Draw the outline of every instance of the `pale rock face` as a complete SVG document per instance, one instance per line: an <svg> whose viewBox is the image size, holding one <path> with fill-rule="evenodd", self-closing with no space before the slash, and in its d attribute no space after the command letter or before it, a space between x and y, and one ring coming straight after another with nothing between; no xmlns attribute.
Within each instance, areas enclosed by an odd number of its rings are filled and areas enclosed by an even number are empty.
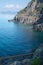
<svg viewBox="0 0 43 65"><path fill-rule="evenodd" d="M29 59L25 59L22 61L22 65L31 65L31 60Z"/></svg>
<svg viewBox="0 0 43 65"><path fill-rule="evenodd" d="M32 13L34 11L37 4L37 1L33 2L33 3L31 7Z"/></svg>
<svg viewBox="0 0 43 65"><path fill-rule="evenodd" d="M25 59L20 62L21 61L16 61L13 63L9 65L31 65L31 60L29 59Z"/></svg>
<svg viewBox="0 0 43 65"><path fill-rule="evenodd" d="M22 64L18 61L15 61L15 62L10 65L20 65Z"/></svg>

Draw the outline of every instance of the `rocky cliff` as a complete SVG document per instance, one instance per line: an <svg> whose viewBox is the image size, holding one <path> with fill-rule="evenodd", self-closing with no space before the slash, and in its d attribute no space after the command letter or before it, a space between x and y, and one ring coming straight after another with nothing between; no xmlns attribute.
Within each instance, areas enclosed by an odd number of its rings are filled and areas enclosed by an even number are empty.
<svg viewBox="0 0 43 65"><path fill-rule="evenodd" d="M43 24L43 0L31 0L31 2L29 2L27 6L23 9L17 13L18 14L14 17L14 21L15 20L20 23L27 24L31 24L35 27L36 27L35 25L37 24L37 27L39 26L40 29L41 26L39 24L43 25L42 22ZM43 26L42 25L42 27L43 27ZM35 29L36 28L34 28L34 29Z"/></svg>
<svg viewBox="0 0 43 65"><path fill-rule="evenodd" d="M9 65L43 65L43 44L41 44L33 53L33 57L31 59L27 58L26 60L26 58L20 61L15 61L11 64Z"/></svg>

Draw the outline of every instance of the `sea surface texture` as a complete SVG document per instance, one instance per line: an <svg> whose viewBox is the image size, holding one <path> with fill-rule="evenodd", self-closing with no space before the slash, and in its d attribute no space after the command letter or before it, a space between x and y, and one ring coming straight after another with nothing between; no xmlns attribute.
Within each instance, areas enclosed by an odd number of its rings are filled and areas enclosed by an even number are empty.
<svg viewBox="0 0 43 65"><path fill-rule="evenodd" d="M8 22L8 20L6 20L2 19L4 20L0 20L0 56L10 56L20 54L26 54L30 52L28 51L34 48L39 47L37 46L41 44L39 43L43 43L43 36L42 32L37 32L33 30L31 26L30 26L19 24L12 22Z"/></svg>

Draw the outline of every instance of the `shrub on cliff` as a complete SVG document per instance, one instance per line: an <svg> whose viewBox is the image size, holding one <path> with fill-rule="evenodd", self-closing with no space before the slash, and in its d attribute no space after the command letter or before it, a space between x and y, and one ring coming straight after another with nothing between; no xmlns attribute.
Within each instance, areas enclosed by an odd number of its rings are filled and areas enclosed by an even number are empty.
<svg viewBox="0 0 43 65"><path fill-rule="evenodd" d="M32 62L32 65L41 65L41 60L39 58L35 58Z"/></svg>

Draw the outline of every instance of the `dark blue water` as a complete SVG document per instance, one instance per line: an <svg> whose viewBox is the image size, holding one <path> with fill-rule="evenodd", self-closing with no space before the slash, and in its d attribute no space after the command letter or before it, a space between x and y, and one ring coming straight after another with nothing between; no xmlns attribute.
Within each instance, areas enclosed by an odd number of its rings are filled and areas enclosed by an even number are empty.
<svg viewBox="0 0 43 65"><path fill-rule="evenodd" d="M36 47L41 43L43 43L43 36L42 32L37 32L32 29L31 26L29 26L18 24L11 22L10 23L6 20L0 20L0 56L7 56L19 54L25 54L29 53L29 50Z"/></svg>

